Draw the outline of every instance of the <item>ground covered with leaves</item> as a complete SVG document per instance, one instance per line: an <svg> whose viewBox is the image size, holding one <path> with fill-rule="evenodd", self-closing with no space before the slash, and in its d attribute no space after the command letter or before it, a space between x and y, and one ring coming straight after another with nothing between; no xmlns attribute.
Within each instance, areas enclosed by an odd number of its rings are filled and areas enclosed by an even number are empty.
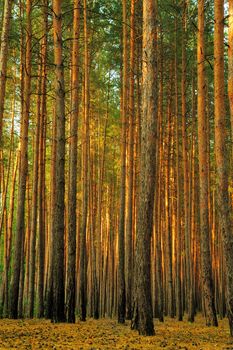
<svg viewBox="0 0 233 350"><path fill-rule="evenodd" d="M152 337L140 337L136 331L130 331L130 326L128 322L124 325L118 325L116 321L111 319L94 320L90 319L84 323L77 321L76 325L64 324L54 324L45 320L10 320L6 319L0 320L0 349L35 349L87 350L97 350L101 349L105 350L122 349L122 350L151 349L190 350L188 349L205 350L212 350L216 349L227 350L233 350L233 339L229 338L229 333L227 320L219 321L219 328L211 327L206 327L204 319L200 315L192 325L186 321L178 322L176 320L166 319L164 323L159 323L156 319L155 324L156 335Z"/></svg>

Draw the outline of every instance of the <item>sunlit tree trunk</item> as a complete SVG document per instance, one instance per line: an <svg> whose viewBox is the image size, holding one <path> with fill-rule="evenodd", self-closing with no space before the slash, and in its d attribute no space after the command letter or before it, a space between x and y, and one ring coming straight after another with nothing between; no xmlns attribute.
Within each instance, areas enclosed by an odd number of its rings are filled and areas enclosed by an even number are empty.
<svg viewBox="0 0 233 350"><path fill-rule="evenodd" d="M162 147L162 127L163 105L163 84L164 80L163 63L163 43L161 37L160 47L159 72L160 76L159 87L158 110L158 114L157 135L157 144L156 163L157 167L156 172L156 182L155 205L155 237L156 243L155 241L156 259L156 282L155 293L157 294L158 306L158 315L160 322L164 322L164 294L162 282L162 261L161 238L161 227L160 223L161 213L161 173Z"/></svg>
<svg viewBox="0 0 233 350"><path fill-rule="evenodd" d="M175 124L176 134L175 138L176 146L176 194L177 198L176 209L176 314L178 321L182 321L183 317L182 297L181 284L181 253L182 249L181 228L181 196L180 163L180 133L179 110L178 81L178 47L177 40L178 42L177 31L177 17L175 20L175 58L174 62L175 82L175 116L176 120Z"/></svg>
<svg viewBox="0 0 233 350"><path fill-rule="evenodd" d="M135 58L134 54L135 46L135 0L131 0L131 6L130 29L131 27L130 36L130 77L129 100L129 134L128 138L129 142L128 165L128 194L127 211L126 234L126 259L125 263L126 273L126 318L131 320L132 314L132 272L133 274L132 266L133 244L132 240L133 226L133 182L134 160L134 109L134 80Z"/></svg>
<svg viewBox="0 0 233 350"><path fill-rule="evenodd" d="M88 205L88 190L89 186L88 175L89 171L88 166L89 144L89 70L88 43L87 20L87 2L88 1L84 0L83 7L84 5L84 107L83 124L84 122L83 130L83 134L82 175L82 191L83 189L82 198L82 224L80 236L80 321L86 321L87 287L87 260L86 243L87 227Z"/></svg>
<svg viewBox="0 0 233 350"><path fill-rule="evenodd" d="M52 318L52 293L53 273L52 275L53 269L53 240L54 222L55 194L56 184L54 180L55 176L56 162L56 143L57 145L56 138L57 126L56 116L53 112L53 118L52 125L53 123L52 134L51 160L50 175L51 173L50 184L50 218L48 246L48 253L49 255L48 266L45 297L45 318Z"/></svg>
<svg viewBox="0 0 233 350"><path fill-rule="evenodd" d="M121 105L122 103L121 112L122 112L121 119L121 165L120 200L119 226L118 239L118 323L125 323L126 302L125 279L125 222L126 182L126 129L127 107L127 41L127 4L126 0L122 0L123 20L123 59L122 82L122 97Z"/></svg>

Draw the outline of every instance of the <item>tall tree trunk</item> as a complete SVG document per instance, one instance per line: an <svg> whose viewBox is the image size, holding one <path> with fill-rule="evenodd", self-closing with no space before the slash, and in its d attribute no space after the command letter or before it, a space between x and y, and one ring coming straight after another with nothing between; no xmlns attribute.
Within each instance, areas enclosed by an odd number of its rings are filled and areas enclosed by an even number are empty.
<svg viewBox="0 0 233 350"><path fill-rule="evenodd" d="M218 190L217 188L218 210L218 217L221 233L224 255L224 260L226 272L226 281L227 287L226 291L227 307L227 311L231 336L233 336L233 246L232 223L228 190L228 163L226 145L226 130L224 92L224 0L215 0L215 16L214 39L214 86L215 108L215 150Z"/></svg>
<svg viewBox="0 0 233 350"><path fill-rule="evenodd" d="M179 106L178 85L178 55L177 48L178 50L177 35L177 17L175 20L175 34L176 32L175 41L175 63L174 61L175 67L174 66L175 74L175 113L176 121L175 125L176 131L176 194L177 198L176 209L177 210L176 215L176 314L178 321L182 321L183 317L182 297L181 280L181 255L182 249L181 226L181 191L180 168L180 130L179 115L179 111L178 104Z"/></svg>
<svg viewBox="0 0 233 350"><path fill-rule="evenodd" d="M70 154L68 194L68 251L66 297L66 301L67 313L66 317L68 322L75 323L75 309L76 287L76 214L77 175L77 136L78 120L79 98L79 56L79 39L80 17L80 0L74 0L74 7L73 12L74 16L73 25L73 42L72 53L71 90L71 109L72 111L70 123Z"/></svg>
<svg viewBox="0 0 233 350"><path fill-rule="evenodd" d="M206 325L218 326L214 301L213 284L211 268L210 245L209 220L208 199L208 170L207 166L208 162L207 151L207 143L206 134L207 130L206 115L206 92L205 69L205 56L204 33L204 0L199 0L198 5L198 15L197 60L198 95L198 139L199 161L200 194L200 220L201 242L201 256L202 264L201 262L202 274L202 287L206 318Z"/></svg>
<svg viewBox="0 0 233 350"><path fill-rule="evenodd" d="M29 247L30 245L29 260L29 293L28 308L29 306L28 315L31 319L34 313L35 291L35 271L36 265L35 267L36 255L36 240L37 218L37 211L38 207L37 203L38 195L38 174L39 152L39 135L41 127L41 66L41 61L39 64L39 75L37 93L37 101L36 130L34 152L33 177L32 200L31 228L30 237L30 242Z"/></svg>
<svg viewBox="0 0 233 350"><path fill-rule="evenodd" d="M39 198L38 203L38 229L39 233L38 238L38 312L37 314L39 318L44 317L44 283L45 261L45 233L46 235L45 220L46 203L45 192L45 170L46 148L46 117L47 113L46 104L47 72L47 43L48 21L48 0L43 0L43 39L41 45L41 75L42 73L41 82L41 118L39 140L39 163L38 186L38 194Z"/></svg>
<svg viewBox="0 0 233 350"><path fill-rule="evenodd" d="M156 56L156 39L155 35L156 29L156 21L155 4L154 0L143 0L143 51L142 82L143 86L142 109L141 147L140 170L140 187L136 239L136 266L135 270L136 296L136 302L134 305L134 311L133 322L141 335L154 335L153 315L151 293L151 268L150 264L151 260L151 240L153 225L153 211L155 183L155 165L156 143L156 132L157 100L156 91L157 87L156 80L157 71Z"/></svg>
<svg viewBox="0 0 233 350"><path fill-rule="evenodd" d="M122 110L121 123L122 121L121 130L121 172L120 195L120 206L119 221L118 244L118 323L125 323L126 292L125 294L125 206L126 184L126 128L127 106L127 5L126 0L122 0L123 20L123 59L122 92Z"/></svg>
<svg viewBox="0 0 233 350"><path fill-rule="evenodd" d="M133 244L132 240L133 224L133 181L134 159L134 79L135 59L134 55L135 45L135 0L131 0L131 4L130 33L130 77L129 100L129 137L128 135L129 143L129 152L128 157L129 161L128 168L128 201L127 206L126 239L126 259L125 263L126 273L126 318L131 320L132 314L132 272L133 274L132 265Z"/></svg>
<svg viewBox="0 0 233 350"><path fill-rule="evenodd" d="M15 164L15 166L12 179L11 188L10 199L8 216L7 223L8 234L7 235L8 239L7 250L7 258L5 270L5 300L6 298L4 305L3 315L7 317L9 316L9 308L10 300L8 300L9 293L8 289L9 279L9 273L11 254L12 241L13 221L14 212L15 196L15 187L17 174L19 159L19 154L17 153Z"/></svg>
<svg viewBox="0 0 233 350"><path fill-rule="evenodd" d="M56 146L57 142L56 140L57 126L57 122L55 112L53 114L53 121L52 136L51 159L51 165L50 172L51 176L50 181L50 222L48 242L48 249L49 259L48 263L47 282L45 297L45 318L52 318L52 301L53 297L52 293L53 287L52 289L53 279L53 241L54 221L55 199L55 194L56 184L54 180L56 171Z"/></svg>
<svg viewBox="0 0 233 350"><path fill-rule="evenodd" d="M24 225L25 203L26 181L27 178L28 164L27 150L28 146L28 130L30 106L31 82L31 36L32 38L31 22L32 0L27 0L26 7L27 20L26 31L26 57L24 77L24 96L22 108L23 113L20 134L21 143L20 144L20 155L19 178L18 200L17 209L16 229L15 246L15 257L13 266L13 270L11 288L11 297L10 314L12 318L18 318L18 307L19 287L21 263L22 249L24 234Z"/></svg>
<svg viewBox="0 0 233 350"><path fill-rule="evenodd" d="M189 209L188 211L189 195L189 185L188 162L188 152L187 133L186 96L186 72L187 68L186 49L186 36L187 28L186 30L187 12L187 0L183 0L183 6L182 29L182 73L181 92L182 96L181 100L182 108L182 145L183 165L183 169L184 187L183 191L184 211L184 216L185 248L185 256L186 278L186 284L187 288L186 299L187 305L189 308L190 282L190 235L188 221L188 217Z"/></svg>
<svg viewBox="0 0 233 350"><path fill-rule="evenodd" d="M53 312L52 319L54 323L65 321L64 304L64 208L65 176L64 172L65 162L65 100L64 77L64 70L62 52L62 25L61 0L53 0L53 16L54 38L54 50L55 72L55 84L56 104L55 109L57 125L56 139L57 141L56 150L55 181L56 185L55 192L55 202L53 236Z"/></svg>
<svg viewBox="0 0 233 350"><path fill-rule="evenodd" d="M89 142L89 69L88 44L87 21L87 0L84 0L83 7L84 5L84 111L83 124L84 122L83 131L83 155L82 160L83 164L82 175L83 196L82 201L82 223L80 241L80 321L86 321L87 287L87 260L86 243L87 227L88 205L88 164Z"/></svg>

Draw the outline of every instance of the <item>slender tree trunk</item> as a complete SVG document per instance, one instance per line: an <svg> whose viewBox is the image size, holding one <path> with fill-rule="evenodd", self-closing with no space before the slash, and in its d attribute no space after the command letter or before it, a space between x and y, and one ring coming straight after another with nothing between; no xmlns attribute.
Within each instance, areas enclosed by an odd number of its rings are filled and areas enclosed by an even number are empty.
<svg viewBox="0 0 233 350"><path fill-rule="evenodd" d="M120 206L119 221L118 244L118 323L125 323L126 302L125 281L125 213L126 179L126 128L127 106L127 5L126 0L122 0L123 18L123 59L122 92L122 110L121 123L122 121L121 130L121 173L120 196Z"/></svg>
<svg viewBox="0 0 233 350"><path fill-rule="evenodd" d="M74 0L74 7L73 11L74 15L73 30L72 64L71 101L71 107L72 111L70 125L70 133L71 137L70 142L70 154L68 200L68 255L67 278L66 293L67 321L71 323L75 323L75 309L76 287L76 214L77 175L77 130L78 126L79 92L79 50L79 37L80 15L80 0Z"/></svg>
<svg viewBox="0 0 233 350"><path fill-rule="evenodd" d="M135 0L131 0L131 11L130 26L131 30L130 35L130 78L129 101L129 137L128 135L129 143L129 152L128 157L129 161L128 168L128 196L127 209L126 236L126 259L125 263L126 273L126 318L131 320L132 316L132 271L133 273L132 267L133 241L132 243L133 221L133 180L134 158L134 79L135 59L134 55L135 45Z"/></svg>
<svg viewBox="0 0 233 350"><path fill-rule="evenodd" d="M53 322L61 322L65 321L64 304L64 208L65 176L64 172L65 164L65 100L64 77L64 70L62 52L62 25L61 0L53 0L53 16L54 38L54 50L55 72L55 86L56 102L55 109L57 125L56 139L57 141L56 150L55 181L56 185L55 192L54 225L53 230L53 313L52 318Z"/></svg>
<svg viewBox="0 0 233 350"><path fill-rule="evenodd" d="M218 211L218 217L221 233L221 237L223 245L224 261L226 272L226 283L227 287L226 291L227 307L227 311L231 336L233 336L233 245L232 224L230 207L228 189L228 164L226 145L226 130L224 92L224 0L215 0L215 17L214 40L214 86L215 108L215 155L216 159L217 181L218 189L217 187Z"/></svg>
<svg viewBox="0 0 233 350"><path fill-rule="evenodd" d="M31 80L31 38L32 34L31 25L31 20L32 0L27 0L26 9L27 16L26 35L26 57L24 77L24 102L22 108L23 112L22 119L22 123L20 133L21 137L20 152L19 180L18 199L16 226L15 249L15 257L13 266L13 270L11 288L11 297L10 314L12 318L18 318L18 307L19 287L21 263L22 250L24 231L25 198L28 161L27 153L28 143L28 130L30 106Z"/></svg>
<svg viewBox="0 0 233 350"><path fill-rule="evenodd" d="M17 153L15 166L12 179L11 188L10 199L8 216L7 223L8 234L7 235L8 239L7 250L7 258L5 270L5 277L6 275L5 282L5 301L4 306L3 315L7 317L9 316L9 309L10 299L8 302L8 297L9 293L8 289L9 279L10 257L11 258L12 237L12 233L13 233L12 229L13 223L14 210L15 198L15 187L17 174L19 159L19 157Z"/></svg>
<svg viewBox="0 0 233 350"><path fill-rule="evenodd" d="M52 309L53 297L52 293L53 287L52 289L53 281L53 241L54 221L55 199L55 194L56 184L54 180L55 176L56 168L56 144L57 122L55 112L53 118L52 140L51 155L51 167L50 171L51 175L50 182L50 225L49 229L48 250L49 255L48 268L47 285L46 289L45 302L45 318L52 318Z"/></svg>
<svg viewBox="0 0 233 350"><path fill-rule="evenodd" d="M29 267L29 297L28 304L29 308L28 313L28 317L32 318L34 313L35 289L35 277L36 245L36 240L37 218L37 212L38 204L37 206L38 190L38 174L39 152L39 136L41 125L41 106L40 102L41 98L41 69L39 66L39 76L37 92L37 114L36 118L37 118L34 152L33 177L32 200L31 230L30 234L30 238Z"/></svg>
<svg viewBox="0 0 233 350"><path fill-rule="evenodd" d="M45 195L45 170L46 148L46 118L47 114L46 103L47 74L47 43L48 21L48 0L43 0L43 38L41 46L41 75L42 73L41 82L41 112L40 110L41 118L39 140L39 162L38 185L38 193L39 197L38 204L38 229L39 233L38 238L38 312L37 314L39 318L44 317L44 296L45 262L45 237L46 233L45 222L46 200Z"/></svg>
<svg viewBox="0 0 233 350"><path fill-rule="evenodd" d="M187 305L189 308L190 302L189 304L190 286L190 235L188 221L189 185L188 162L188 154L187 131L187 122L186 117L187 119L186 111L186 74L187 66L186 51L186 36L187 28L186 30L187 12L187 0L183 0L183 6L182 29L182 73L181 92L182 96L181 100L182 108L182 144L183 166L184 188L183 192L184 210L184 215L185 221L184 225L185 239L185 256L186 278L186 284L187 288L186 299Z"/></svg>
<svg viewBox="0 0 233 350"><path fill-rule="evenodd" d="M176 209L177 209L176 216L176 272L176 314L178 321L182 321L183 317L182 299L181 280L181 253L182 249L181 226L181 191L180 168L180 130L179 115L179 111L178 104L179 106L178 85L178 68L177 37L177 17L175 20L175 31L176 35L175 40L175 68L174 66L175 72L175 113L176 121L175 125L176 129L176 194L177 198Z"/></svg>
<svg viewBox="0 0 233 350"><path fill-rule="evenodd" d="M84 122L83 131L83 155L82 160L83 164L82 175L83 196L82 201L82 223L80 241L80 321L86 321L87 289L87 259L86 244L87 228L88 206L88 165L89 143L89 69L88 44L87 21L87 0L84 0L83 7L84 5L84 115L83 124Z"/></svg>
<svg viewBox="0 0 233 350"><path fill-rule="evenodd" d="M155 229L156 251L156 285L155 292L157 293L158 303L158 314L160 322L164 322L164 296L162 282L162 259L161 236L161 227L160 223L161 213L161 170L162 148L162 126L163 104L163 71L163 46L162 39L161 37L160 52L160 59L159 63L160 69L159 95L158 104L158 117L157 134L157 147L156 162L157 166L156 177L155 209Z"/></svg>

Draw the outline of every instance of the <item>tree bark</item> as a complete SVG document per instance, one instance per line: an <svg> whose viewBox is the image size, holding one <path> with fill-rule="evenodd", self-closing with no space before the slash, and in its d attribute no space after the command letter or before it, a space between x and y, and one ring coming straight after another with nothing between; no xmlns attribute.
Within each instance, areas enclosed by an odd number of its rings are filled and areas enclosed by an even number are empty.
<svg viewBox="0 0 233 350"><path fill-rule="evenodd" d="M226 116L224 98L225 98L224 91L224 0L215 0L215 16L214 39L214 86L215 108L215 152L217 176L217 190L218 210L219 214L218 217L221 233L224 255L224 261L226 272L226 287L227 310L231 336L233 336L233 246L232 223L230 205L229 201L228 186L229 181L228 176L228 164L226 144L226 122L225 118Z"/></svg>
<svg viewBox="0 0 233 350"><path fill-rule="evenodd" d="M56 185L55 192L55 202L53 236L53 313L52 318L53 322L61 322L65 321L64 304L64 208L65 176L64 172L65 160L65 100L64 77L64 70L62 52L62 25L61 0L53 0L53 16L54 38L54 52L55 74L55 86L56 102L55 109L57 125L56 139L57 141L56 150L55 181Z"/></svg>
<svg viewBox="0 0 233 350"><path fill-rule="evenodd" d="M72 68L71 72L72 76L71 87L71 108L70 133L70 157L69 170L68 205L68 253L66 295L66 313L67 322L75 323L75 309L76 287L76 214L77 176L77 133L78 123L79 101L79 45L80 11L80 0L74 0L74 6L73 13L74 17L73 22L73 36L72 59Z"/></svg>
<svg viewBox="0 0 233 350"><path fill-rule="evenodd" d="M126 259L125 263L126 273L126 318L131 320L132 314L132 272L133 274L132 266L133 244L132 238L133 228L133 188L134 154L134 109L134 80L135 58L134 52L135 48L135 0L131 0L131 6L130 29L131 27L130 36L130 77L129 100L129 134L128 138L129 142L128 165L128 194L127 211L126 234Z"/></svg>
<svg viewBox="0 0 233 350"><path fill-rule="evenodd" d="M136 302L134 305L133 327L135 325L141 335L154 335L153 314L151 292L151 268L150 264L151 260L151 240L153 225L153 211L155 183L155 165L156 143L156 134L157 98L156 94L157 86L156 81L157 75L156 52L156 21L155 4L154 0L143 0L143 49L142 82L143 91L142 102L142 109L141 144L139 201L136 236L136 265L135 272L136 294Z"/></svg>
<svg viewBox="0 0 233 350"><path fill-rule="evenodd" d="M201 242L201 247L202 289L205 309L206 321L207 326L218 326L214 301L213 282L212 278L210 250L209 216L208 203L208 170L207 166L208 162L207 151L207 143L206 134L207 130L206 117L206 92L205 69L205 56L204 33L204 0L198 0L198 23L197 46L197 67L198 89L198 140L199 162L200 193L200 220Z"/></svg>
<svg viewBox="0 0 233 350"><path fill-rule="evenodd" d="M22 249L24 234L24 225L25 203L26 184L28 167L28 158L27 154L28 142L28 130L30 106L31 82L31 37L32 35L31 22L32 0L27 0L26 7L27 20L26 31L26 57L24 77L24 96L22 108L23 115L22 116L22 122L20 132L21 139L20 150L19 180L16 227L15 246L15 257L13 266L13 270L11 288L11 297L10 314L12 318L18 318L18 303L19 291L20 273L21 265Z"/></svg>
<svg viewBox="0 0 233 350"><path fill-rule="evenodd" d="M123 61L122 84L122 97L121 136L121 167L120 200L119 226L118 239L118 323L125 323L126 302L125 279L125 210L126 182L126 129L127 107L127 5L126 0L122 0L123 20Z"/></svg>

